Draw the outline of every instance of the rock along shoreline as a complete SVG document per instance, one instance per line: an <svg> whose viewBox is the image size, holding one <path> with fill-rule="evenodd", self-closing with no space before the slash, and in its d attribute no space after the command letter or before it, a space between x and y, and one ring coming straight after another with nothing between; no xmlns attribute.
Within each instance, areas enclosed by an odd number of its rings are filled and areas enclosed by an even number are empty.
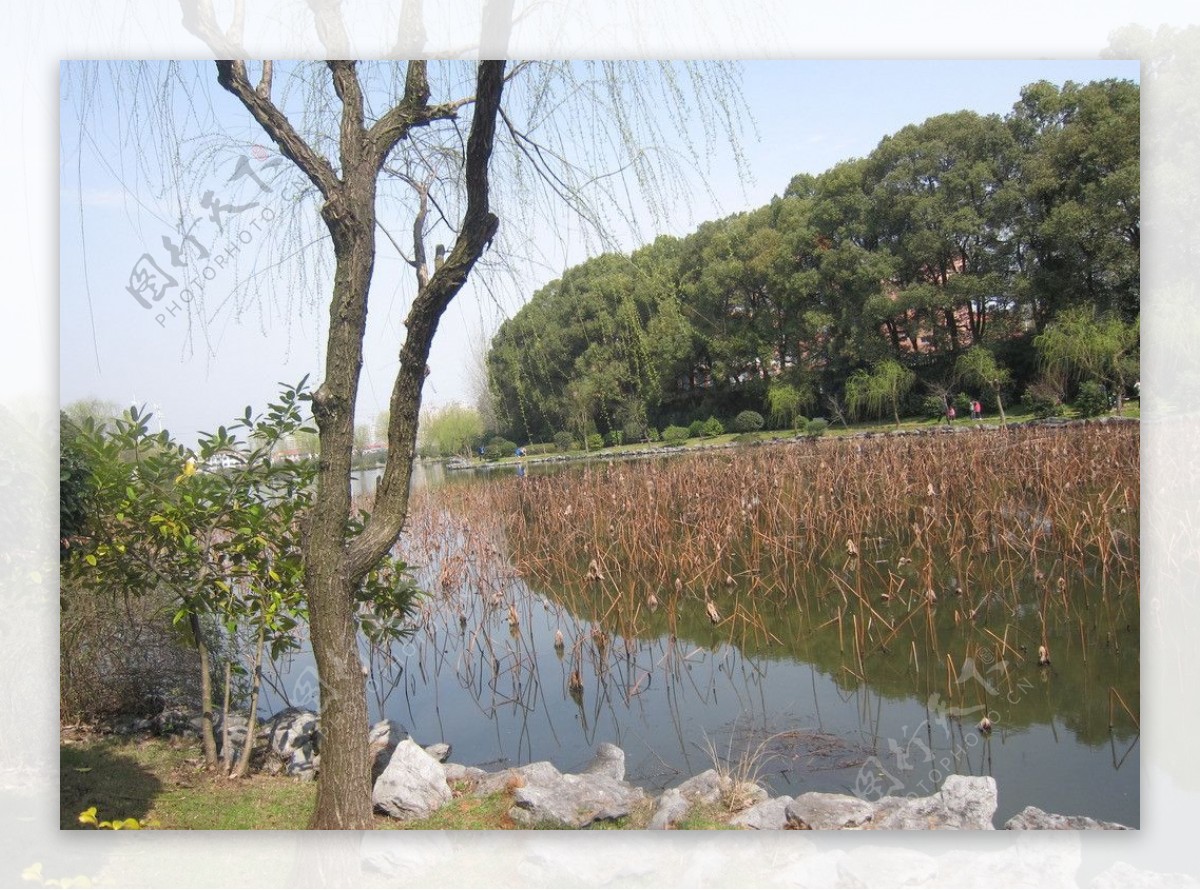
<svg viewBox="0 0 1200 890"><path fill-rule="evenodd" d="M625 780L625 753L613 743L600 743L592 761L578 773L564 773L546 760L492 772L450 761L450 744L419 745L397 721L383 720L369 730L369 754L372 763L373 803L376 811L403 821L429 817L456 794L482 797L506 790L514 795L508 815L518 825L578 830L629 816L636 810L653 810L647 828L657 830L673 829L697 809L722 813L731 827L755 830L995 830L993 820L998 804L996 781L990 776L948 775L938 791L926 797L883 796L872 801L848 794L810 792L795 796L772 796L766 788L710 769L656 795ZM288 708L267 719L259 736L262 770L306 781L315 779L320 765L319 714L304 708ZM1002 825L1005 830L1132 830L1127 826L1083 816L1053 814L1029 805ZM245 737L245 717L230 716L230 738L237 745ZM200 724L197 716L186 722L176 721L167 731L194 733ZM125 731L154 730L151 720L144 726L128 726Z"/></svg>

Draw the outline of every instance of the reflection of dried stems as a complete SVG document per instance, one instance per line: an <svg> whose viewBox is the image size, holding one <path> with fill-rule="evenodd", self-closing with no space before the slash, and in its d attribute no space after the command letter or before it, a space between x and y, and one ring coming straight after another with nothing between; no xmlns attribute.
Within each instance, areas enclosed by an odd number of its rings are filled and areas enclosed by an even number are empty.
<svg viewBox="0 0 1200 890"><path fill-rule="evenodd" d="M1115 724L1115 713L1113 701L1114 697L1134 723L1140 733L1140 724L1136 716L1128 707L1119 693L1115 688L1109 687L1110 699L1110 718L1109 727L1111 731Z"/></svg>

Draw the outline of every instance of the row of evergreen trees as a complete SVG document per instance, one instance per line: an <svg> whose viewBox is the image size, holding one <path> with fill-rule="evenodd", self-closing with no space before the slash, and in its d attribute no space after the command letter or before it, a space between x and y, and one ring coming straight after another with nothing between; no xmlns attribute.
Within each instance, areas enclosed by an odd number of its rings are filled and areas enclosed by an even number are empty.
<svg viewBox="0 0 1200 890"><path fill-rule="evenodd" d="M656 428L749 410L772 416L772 400L790 388L807 414L909 414L960 392L1011 399L1034 386L1068 397L1083 378L1132 384L1139 308L1139 88L1126 80L1079 84L1032 83L1006 117L962 111L931 118L886 137L868 157L843 162L818 176L800 174L766 206L701 225L684 239L664 236L629 255L610 253L590 259L539 290L497 333L487 358L499 430L517 441L548 441L556 431L603 434L638 424ZM1037 338L1067 319L1100 329L1117 325L1134 336L1119 357L1122 373L1082 373L1080 364L1049 361ZM897 371L913 377L901 400L871 399L863 381ZM1001 387L961 373L963 355L996 367Z"/></svg>

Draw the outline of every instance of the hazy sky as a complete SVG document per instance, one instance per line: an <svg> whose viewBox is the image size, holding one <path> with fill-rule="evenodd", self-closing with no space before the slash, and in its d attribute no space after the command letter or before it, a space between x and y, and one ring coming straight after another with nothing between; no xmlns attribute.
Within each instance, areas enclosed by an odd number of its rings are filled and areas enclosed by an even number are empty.
<svg viewBox="0 0 1200 890"><path fill-rule="evenodd" d="M180 158L139 155L127 136L157 124L120 99L81 87L80 68L64 63L60 145L61 401L90 397L152 405L177 437L185 441L238 415L248 403L258 409L277 392L277 382L321 378L328 285L325 279L270 265L279 255L262 252L270 236L278 249L297 222L311 223L312 205L293 202L295 174L270 151L247 151L256 142L271 146L232 97L212 85L179 124ZM1139 80L1136 61L1023 61L1007 62L820 61L743 63L743 90L754 125L741 140L752 182L741 180L728 150L714 155L705 181L718 203L709 202L697 180L693 207L670 217L670 234L684 235L704 220L759 206L781 192L796 172L819 173L840 160L868 154L883 136L935 114L967 108L982 113L1007 113L1024 85L1043 78L1056 83L1116 77ZM516 287L468 285L446 314L435 341L425 393L426 405L469 400L469 355L483 349L481 340L537 289L586 255L581 241L560 225L553 231L521 233L535 243L539 262L519 264ZM368 423L386 405L395 371L404 315L413 289L411 271L381 236L357 416ZM179 93L215 80L211 63L187 64L179 80ZM155 171L185 164L178 191L165 190ZM165 311L187 287L202 297L191 302L192 313ZM171 248L198 261L189 267L171 265ZM407 231L407 220L380 218L394 233ZM79 132L79 107L91 115L86 133ZM283 287L257 287L278 274ZM178 234L179 222L195 239L188 243Z"/></svg>

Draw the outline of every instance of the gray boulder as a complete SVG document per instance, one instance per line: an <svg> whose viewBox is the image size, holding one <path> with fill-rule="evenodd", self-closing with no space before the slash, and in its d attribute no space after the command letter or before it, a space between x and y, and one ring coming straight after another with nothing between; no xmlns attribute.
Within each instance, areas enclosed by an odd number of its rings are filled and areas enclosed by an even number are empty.
<svg viewBox="0 0 1200 890"><path fill-rule="evenodd" d="M730 825L757 830L780 830L786 828L789 822L788 809L793 800L789 795L766 800L753 806L739 814L730 820Z"/></svg>
<svg viewBox="0 0 1200 890"><path fill-rule="evenodd" d="M692 804L712 805L720 802L724 787L721 777L715 769L710 769L685 781L677 787L678 792Z"/></svg>
<svg viewBox="0 0 1200 890"><path fill-rule="evenodd" d="M676 789L693 805L715 805L734 796L738 799L739 805L747 808L762 803L770 797L769 792L757 784L749 782L738 782L730 777L722 776L716 769L710 769L680 784Z"/></svg>
<svg viewBox="0 0 1200 890"><path fill-rule="evenodd" d="M487 772L479 768L452 763L443 763L443 771L447 782L468 781L476 784L488 776Z"/></svg>
<svg viewBox="0 0 1200 890"><path fill-rule="evenodd" d="M472 793L477 796L486 796L506 789L511 790L530 784L549 784L563 775L549 761L541 761L518 767L506 769L496 773L488 773L479 778Z"/></svg>
<svg viewBox="0 0 1200 890"><path fill-rule="evenodd" d="M796 797L787 807L787 819L799 828L815 830L834 830L859 827L870 821L875 811L875 804L852 796L818 792L809 792Z"/></svg>
<svg viewBox="0 0 1200 890"><path fill-rule="evenodd" d="M625 755L622 749L612 743L601 743L597 748L595 757L582 772L586 775L605 775L619 782L623 780L625 775Z"/></svg>
<svg viewBox="0 0 1200 890"><path fill-rule="evenodd" d="M319 765L320 732L318 714L308 709L292 707L278 713L268 721L267 742L269 758L280 764L288 775L305 780L314 778Z"/></svg>
<svg viewBox="0 0 1200 890"><path fill-rule="evenodd" d="M451 800L452 794L441 765L409 738L397 744L386 767L374 784L373 803L377 810L399 819L411 819L426 817Z"/></svg>
<svg viewBox="0 0 1200 890"><path fill-rule="evenodd" d="M1065 816L1049 813L1033 806L1028 806L1005 823L1004 828L1010 830L1130 830L1127 826L1117 823L1103 821L1081 816Z"/></svg>
<svg viewBox="0 0 1200 890"><path fill-rule="evenodd" d="M571 828L584 828L599 820L612 820L628 815L636 805L646 797L642 789L603 774L564 775L545 783L532 783L516 789L514 795L514 804L509 814L516 821L526 824L548 824Z"/></svg>
<svg viewBox="0 0 1200 890"><path fill-rule="evenodd" d="M927 797L913 799L892 797L881 798L875 805L875 811L868 827L874 829L929 830L933 829L968 830L993 830L992 818L998 803L995 779L989 776L980 777L951 775L946 778L940 791Z"/></svg>
<svg viewBox="0 0 1200 890"><path fill-rule="evenodd" d="M369 755L372 765L372 782L377 781L389 762L396 747L401 741L410 738L408 733L398 722L391 720L384 720L376 723L369 729L368 740Z"/></svg>
<svg viewBox="0 0 1200 890"><path fill-rule="evenodd" d="M647 827L651 830L662 830L669 829L684 818L690 809L690 804L679 788L666 790L659 799L657 808Z"/></svg>
<svg viewBox="0 0 1200 890"><path fill-rule="evenodd" d="M449 743L442 742L429 745L424 747L425 752L431 757L440 763L444 763L449 758L452 749Z"/></svg>
<svg viewBox="0 0 1200 890"><path fill-rule="evenodd" d="M180 735L199 736L202 722L200 714L195 714L193 709L180 705L167 705L152 720L152 730L159 735Z"/></svg>
<svg viewBox="0 0 1200 890"><path fill-rule="evenodd" d="M245 741L248 731L249 723L247 715L231 714L228 717L228 730L231 747L235 758L239 756ZM214 733L218 756L223 755L223 744L225 733L225 721L220 713L214 715Z"/></svg>

